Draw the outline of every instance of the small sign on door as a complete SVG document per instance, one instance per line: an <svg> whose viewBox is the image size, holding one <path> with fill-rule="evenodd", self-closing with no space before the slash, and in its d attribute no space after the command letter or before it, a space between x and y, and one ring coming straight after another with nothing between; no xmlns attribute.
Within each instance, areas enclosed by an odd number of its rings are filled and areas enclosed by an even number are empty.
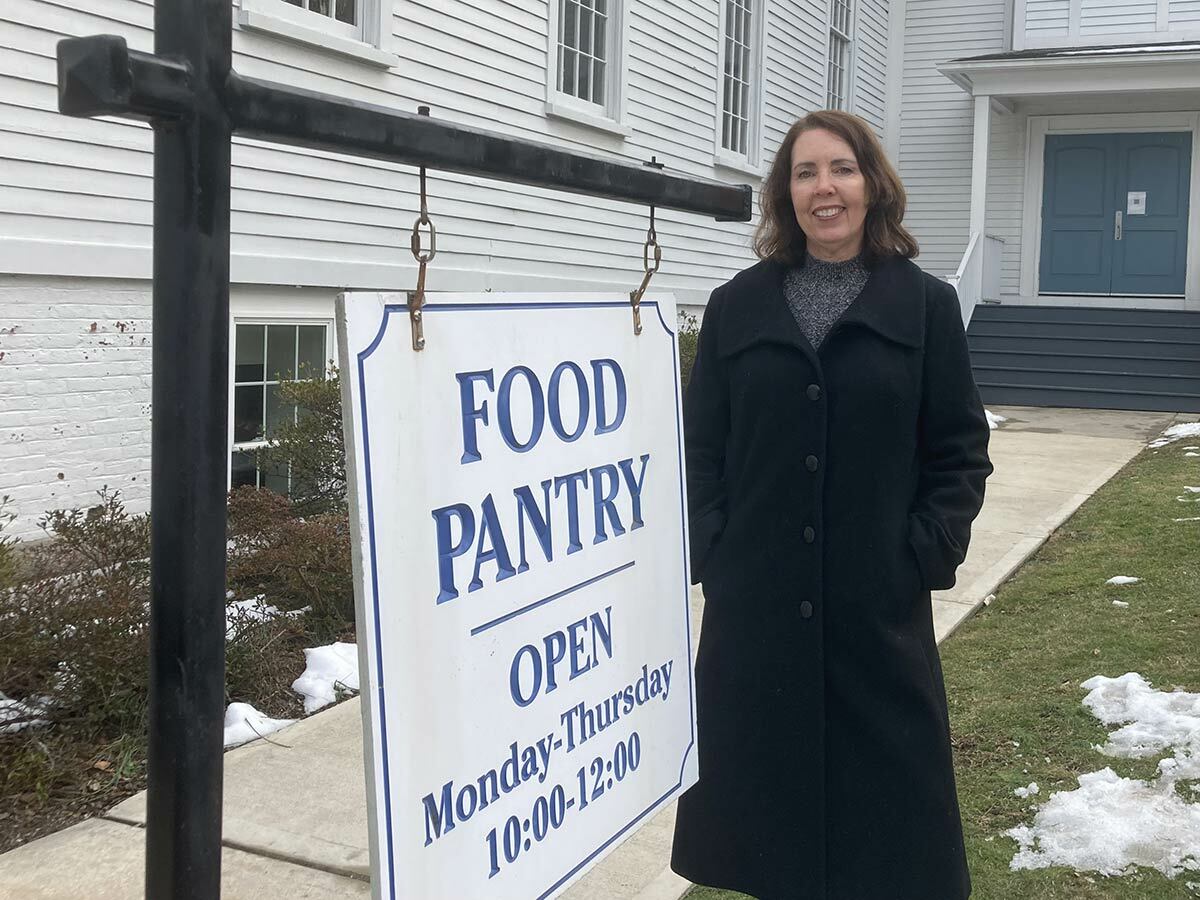
<svg viewBox="0 0 1200 900"><path fill-rule="evenodd" d="M1146 215L1146 206L1147 192L1143 191L1130 191L1127 195L1127 215Z"/></svg>

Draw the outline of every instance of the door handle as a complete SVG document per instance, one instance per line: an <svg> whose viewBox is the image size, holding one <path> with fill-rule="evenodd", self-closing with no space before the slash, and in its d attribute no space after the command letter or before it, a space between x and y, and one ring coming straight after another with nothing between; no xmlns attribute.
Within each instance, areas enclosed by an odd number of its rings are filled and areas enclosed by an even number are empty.
<svg viewBox="0 0 1200 900"><path fill-rule="evenodd" d="M1114 239L1118 241L1122 240L1122 233L1123 229L1122 224L1122 212L1118 210L1115 214L1115 224Z"/></svg>

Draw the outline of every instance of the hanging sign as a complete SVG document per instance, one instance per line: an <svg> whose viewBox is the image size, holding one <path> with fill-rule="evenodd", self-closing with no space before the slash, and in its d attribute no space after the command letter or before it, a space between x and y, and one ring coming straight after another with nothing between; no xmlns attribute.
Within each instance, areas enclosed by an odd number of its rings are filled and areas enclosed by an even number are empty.
<svg viewBox="0 0 1200 900"><path fill-rule="evenodd" d="M642 300L643 334L635 336L629 298L609 295L438 294L422 306L424 348L415 352L405 294L354 293L340 296L337 309L351 501L375 898L547 898L558 894L697 779L689 617L683 451L674 300Z"/></svg>

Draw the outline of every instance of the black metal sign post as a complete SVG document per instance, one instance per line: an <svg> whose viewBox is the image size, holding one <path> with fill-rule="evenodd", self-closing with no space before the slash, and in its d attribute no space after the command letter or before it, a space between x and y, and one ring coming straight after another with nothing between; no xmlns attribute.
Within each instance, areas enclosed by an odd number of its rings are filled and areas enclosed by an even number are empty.
<svg viewBox="0 0 1200 900"><path fill-rule="evenodd" d="M146 897L155 900L214 900L220 893L224 681L230 203L230 143L232 134L714 216L722 221L749 221L751 188L682 177L366 104L242 77L232 70L232 7L229 0L156 0L154 55L129 50L123 37L99 36L63 40L58 47L59 111L78 117L113 115L151 122L155 133L154 175L151 544L152 587L146 871Z"/></svg>

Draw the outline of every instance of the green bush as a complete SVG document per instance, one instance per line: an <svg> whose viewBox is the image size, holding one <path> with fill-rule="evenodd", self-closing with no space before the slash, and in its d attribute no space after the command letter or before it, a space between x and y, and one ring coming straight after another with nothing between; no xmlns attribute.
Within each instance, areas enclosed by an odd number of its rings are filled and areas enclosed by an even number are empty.
<svg viewBox="0 0 1200 900"><path fill-rule="evenodd" d="M282 402L296 406L298 412L295 422L284 421L270 437L268 445L258 451L258 464L263 470L291 472L290 496L298 516L346 510L347 482L342 423L340 378L336 369L330 369L327 378L310 378L282 382L279 389Z"/></svg>
<svg viewBox="0 0 1200 900"><path fill-rule="evenodd" d="M287 612L304 610L308 630L319 638L329 640L352 631L354 624L354 601L348 516L341 509L299 517L296 505L280 494L245 486L229 494L229 542L227 556L227 584L235 596L246 598L263 596L267 603Z"/></svg>
<svg viewBox="0 0 1200 900"><path fill-rule="evenodd" d="M697 317L682 310L678 311L678 337L680 361L680 371L682 388L686 388L690 380L691 371L695 360L699 330Z"/></svg>
<svg viewBox="0 0 1200 900"><path fill-rule="evenodd" d="M127 515L117 491L101 490L99 504L89 509L58 510L48 513L39 524L51 539L25 548L23 578L0 594L0 690L37 711L32 717L94 737L114 739L127 732L142 733L146 706L150 580L149 575L149 517Z"/></svg>
<svg viewBox="0 0 1200 900"><path fill-rule="evenodd" d="M18 567L16 540L10 535L4 532L16 518L16 514L8 510L11 500L10 496L0 496L0 590L14 584L17 578Z"/></svg>

